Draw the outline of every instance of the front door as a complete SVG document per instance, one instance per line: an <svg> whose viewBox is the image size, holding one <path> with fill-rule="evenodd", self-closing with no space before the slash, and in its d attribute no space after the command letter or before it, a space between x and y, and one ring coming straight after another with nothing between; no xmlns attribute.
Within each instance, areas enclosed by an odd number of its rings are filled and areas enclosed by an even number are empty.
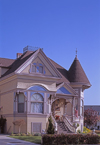
<svg viewBox="0 0 100 145"><path fill-rule="evenodd" d="M61 99L63 98L59 99L58 99L53 102L52 106L52 110L53 116L56 118L54 119L58 119L62 118L63 113L64 115L65 109L65 99Z"/></svg>

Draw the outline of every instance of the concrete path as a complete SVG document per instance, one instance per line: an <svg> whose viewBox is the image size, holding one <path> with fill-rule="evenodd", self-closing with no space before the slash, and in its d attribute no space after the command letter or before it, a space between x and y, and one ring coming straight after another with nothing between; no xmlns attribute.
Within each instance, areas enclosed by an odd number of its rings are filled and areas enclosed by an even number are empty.
<svg viewBox="0 0 100 145"><path fill-rule="evenodd" d="M41 144L32 143L25 141L21 140L8 137L8 135L0 135L0 145L39 145Z"/></svg>

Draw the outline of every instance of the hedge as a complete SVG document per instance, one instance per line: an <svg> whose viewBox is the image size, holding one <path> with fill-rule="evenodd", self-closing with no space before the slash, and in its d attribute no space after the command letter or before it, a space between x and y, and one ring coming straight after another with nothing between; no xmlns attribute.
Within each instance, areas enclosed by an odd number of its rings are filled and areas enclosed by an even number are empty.
<svg viewBox="0 0 100 145"><path fill-rule="evenodd" d="M43 135L42 138L42 145L61 145L76 144L98 144L99 142L100 137L98 135L94 135L90 134L92 135L88 134L86 135L78 134L63 134L59 135Z"/></svg>

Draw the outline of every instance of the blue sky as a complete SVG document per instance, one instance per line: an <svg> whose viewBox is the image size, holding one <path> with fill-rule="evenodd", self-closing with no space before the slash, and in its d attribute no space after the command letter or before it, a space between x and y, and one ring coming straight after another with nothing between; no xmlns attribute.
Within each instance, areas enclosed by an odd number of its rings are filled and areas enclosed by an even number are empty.
<svg viewBox="0 0 100 145"><path fill-rule="evenodd" d="M9 58L16 58L16 52L23 52L23 48L28 45L43 48L46 55L61 65L68 70L73 61L75 57L75 51L77 47L78 53L78 58L84 70L92 85L90 89L85 90L85 105L100 105L100 0L0 0L0 57Z"/></svg>

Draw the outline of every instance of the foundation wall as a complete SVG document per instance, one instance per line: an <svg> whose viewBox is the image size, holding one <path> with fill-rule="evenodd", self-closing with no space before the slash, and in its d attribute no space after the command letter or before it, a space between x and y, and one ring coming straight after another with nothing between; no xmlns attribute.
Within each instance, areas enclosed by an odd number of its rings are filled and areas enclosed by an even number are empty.
<svg viewBox="0 0 100 145"><path fill-rule="evenodd" d="M32 129L32 123L41 123L41 131L44 130L46 130L47 123L48 119L45 117L41 118L43 117L28 117L27 120L27 134L29 132L30 133L34 133Z"/></svg>

